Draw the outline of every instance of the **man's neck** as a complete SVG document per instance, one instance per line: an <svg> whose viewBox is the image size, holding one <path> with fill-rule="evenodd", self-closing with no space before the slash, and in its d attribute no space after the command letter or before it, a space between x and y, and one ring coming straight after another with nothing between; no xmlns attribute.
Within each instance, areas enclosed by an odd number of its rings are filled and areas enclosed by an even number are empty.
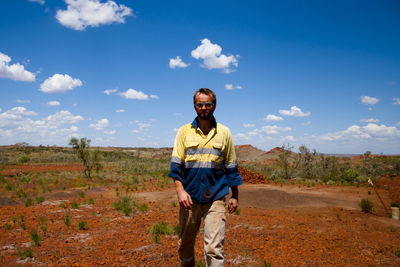
<svg viewBox="0 0 400 267"><path fill-rule="evenodd" d="M201 130L203 133L203 134L207 136L210 131L211 130L213 125L212 124L212 118L206 120L200 119L198 116L197 120L198 126Z"/></svg>

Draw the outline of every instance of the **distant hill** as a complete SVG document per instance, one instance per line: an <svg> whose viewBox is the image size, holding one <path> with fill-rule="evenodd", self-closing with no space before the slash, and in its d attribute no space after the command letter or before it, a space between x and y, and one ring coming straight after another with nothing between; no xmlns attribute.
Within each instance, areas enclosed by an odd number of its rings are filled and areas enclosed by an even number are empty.
<svg viewBox="0 0 400 267"><path fill-rule="evenodd" d="M276 147L266 152L253 146L249 144L245 145L240 145L236 146L237 155L239 161L256 162L270 162L276 160L279 156L279 155L282 151L282 147ZM292 152L292 157L298 153Z"/></svg>

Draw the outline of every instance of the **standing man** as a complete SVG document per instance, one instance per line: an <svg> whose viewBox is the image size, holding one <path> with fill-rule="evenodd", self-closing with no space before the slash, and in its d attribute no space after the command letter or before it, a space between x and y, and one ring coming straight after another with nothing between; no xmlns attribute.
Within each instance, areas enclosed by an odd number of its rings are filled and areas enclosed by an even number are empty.
<svg viewBox="0 0 400 267"><path fill-rule="evenodd" d="M228 203L228 212L233 213L238 207L238 186L243 183L238 171L234 147L231 134L227 127L217 122L213 116L216 106L216 95L211 89L201 88L194 93L193 100L197 116L193 122L185 125L180 128L177 134L174 145L169 176L174 179L180 207L179 219L180 223L179 246L179 255L182 266L195 266L194 247L197 233L203 217L204 223L204 246L206 266L223 266L224 257L223 249L225 226L225 196L229 194L229 186L233 194Z"/></svg>

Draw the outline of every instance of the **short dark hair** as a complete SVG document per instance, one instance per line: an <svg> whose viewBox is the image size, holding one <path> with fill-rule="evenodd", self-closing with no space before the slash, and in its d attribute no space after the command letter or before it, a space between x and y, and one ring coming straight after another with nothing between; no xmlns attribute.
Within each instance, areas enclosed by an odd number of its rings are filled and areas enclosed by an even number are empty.
<svg viewBox="0 0 400 267"><path fill-rule="evenodd" d="M195 104L197 94L205 94L211 96L213 104L216 105L216 94L211 90L207 88L201 88L199 89L194 93L193 98L193 104Z"/></svg>

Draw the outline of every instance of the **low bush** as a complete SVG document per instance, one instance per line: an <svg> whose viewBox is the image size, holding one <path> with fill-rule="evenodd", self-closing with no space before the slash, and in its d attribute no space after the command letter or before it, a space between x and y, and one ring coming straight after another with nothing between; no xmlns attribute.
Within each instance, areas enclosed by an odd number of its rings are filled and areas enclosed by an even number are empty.
<svg viewBox="0 0 400 267"><path fill-rule="evenodd" d="M42 204L40 203L44 202L45 198L42 196L38 197L36 197L36 203L38 204Z"/></svg>
<svg viewBox="0 0 400 267"><path fill-rule="evenodd" d="M132 213L133 209L136 205L135 201L128 196L122 196L124 197L119 197L118 201L113 203L113 207L117 210L121 211L124 215L128 216Z"/></svg>
<svg viewBox="0 0 400 267"><path fill-rule="evenodd" d="M155 235L159 234L158 235L164 234L162 235L169 235L173 233L173 232L170 226L165 222L163 221L161 221L153 225L150 231L151 234Z"/></svg>
<svg viewBox="0 0 400 267"><path fill-rule="evenodd" d="M65 213L64 220L64 222L66 226L70 226L71 222L71 215L69 213Z"/></svg>
<svg viewBox="0 0 400 267"><path fill-rule="evenodd" d="M370 200L366 199L362 199L360 203L359 204L360 207L362 212L367 213L372 213L374 209L373 207L373 203Z"/></svg>
<svg viewBox="0 0 400 267"><path fill-rule="evenodd" d="M31 239L35 246L40 246L41 238L41 237L37 232L36 230L32 230L30 234Z"/></svg>
<svg viewBox="0 0 400 267"><path fill-rule="evenodd" d="M87 222L86 222L82 220L78 222L78 226L79 230L87 230Z"/></svg>
<svg viewBox="0 0 400 267"><path fill-rule="evenodd" d="M28 248L24 249L19 249L17 250L17 254L20 260L23 260L27 258L33 258L33 250L31 248Z"/></svg>

